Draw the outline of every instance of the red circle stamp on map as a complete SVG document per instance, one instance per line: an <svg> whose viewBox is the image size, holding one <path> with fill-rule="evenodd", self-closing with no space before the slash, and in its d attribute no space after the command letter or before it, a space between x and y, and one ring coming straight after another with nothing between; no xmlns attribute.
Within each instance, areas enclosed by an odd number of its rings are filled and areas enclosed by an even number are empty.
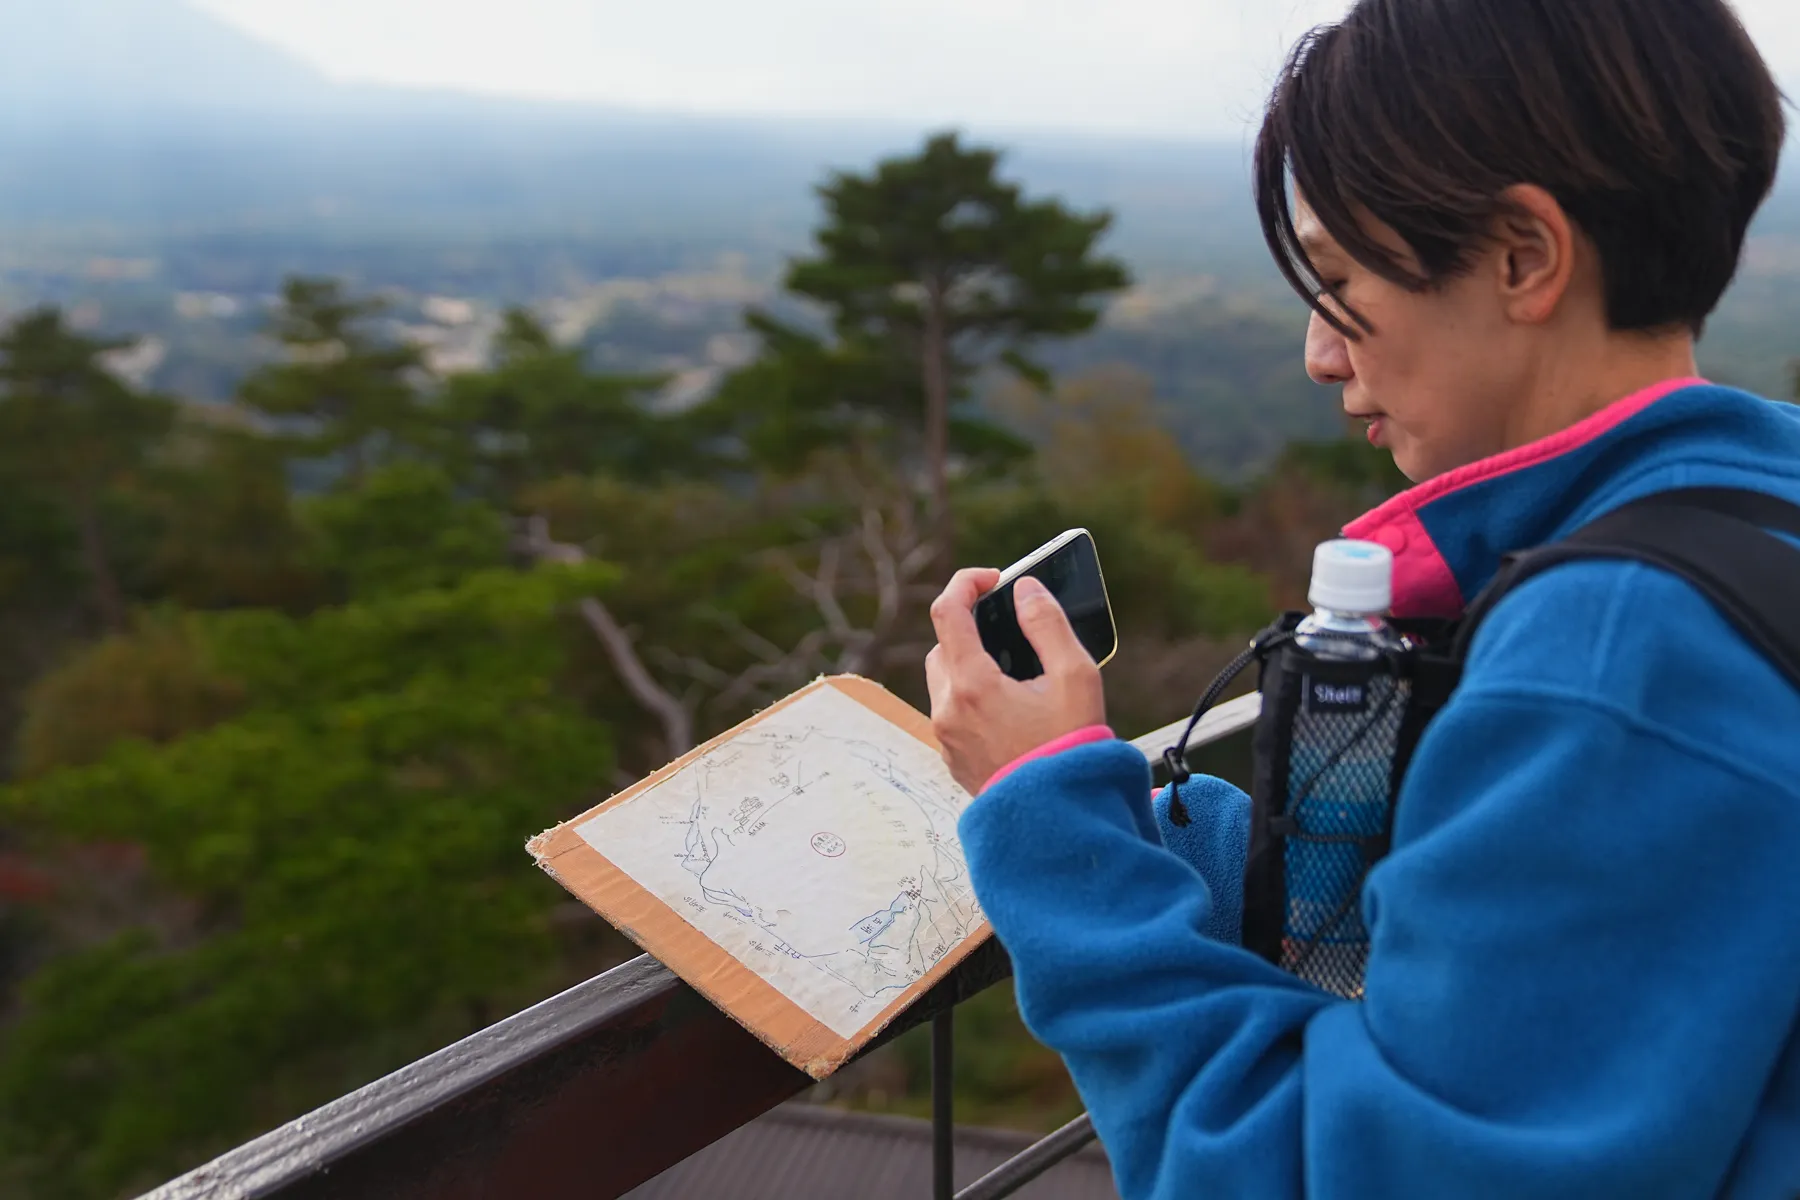
<svg viewBox="0 0 1800 1200"><path fill-rule="evenodd" d="M817 833L811 840L811 845L814 850L821 855L830 858L835 858L843 855L848 847L842 838L832 833Z"/></svg>

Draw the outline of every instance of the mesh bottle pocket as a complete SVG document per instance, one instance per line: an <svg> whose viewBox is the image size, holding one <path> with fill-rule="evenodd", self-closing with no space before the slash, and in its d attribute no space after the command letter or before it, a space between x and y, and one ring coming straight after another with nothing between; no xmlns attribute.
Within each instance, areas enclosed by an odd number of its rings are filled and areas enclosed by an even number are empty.
<svg viewBox="0 0 1800 1200"><path fill-rule="evenodd" d="M1374 670L1358 680L1324 683L1316 669L1301 674L1305 694L1292 719L1285 805L1274 817L1274 830L1281 835L1285 898L1278 965L1329 991L1348 997L1360 996L1368 951L1368 936L1359 901L1368 870L1386 851L1392 823L1393 767L1409 684L1389 673ZM1312 695L1323 687L1355 701L1313 706Z"/></svg>
<svg viewBox="0 0 1800 1200"><path fill-rule="evenodd" d="M1256 736L1257 764L1249 861L1246 872L1245 945L1288 971L1346 999L1360 997L1370 941L1359 901L1369 869L1386 853L1390 836L1402 738L1412 689L1401 654L1367 662L1321 661L1291 642L1273 648L1263 674L1264 708Z"/></svg>

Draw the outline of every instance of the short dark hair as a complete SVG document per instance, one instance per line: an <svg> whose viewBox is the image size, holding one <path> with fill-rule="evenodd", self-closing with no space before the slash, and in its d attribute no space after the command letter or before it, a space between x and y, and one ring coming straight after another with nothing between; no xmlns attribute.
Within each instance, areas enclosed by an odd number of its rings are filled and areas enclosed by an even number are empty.
<svg viewBox="0 0 1800 1200"><path fill-rule="evenodd" d="M1374 272L1418 292L1439 285L1467 268L1501 211L1504 189L1534 183L1550 193L1599 250L1608 325L1616 331L1701 330L1736 272L1747 227L1773 183L1784 138L1784 97L1745 30L1725 0L1361 0L1341 22L1315 29L1295 46L1269 102L1253 160L1256 203L1266 239L1289 283L1341 333L1358 334L1321 302L1327 291L1297 239L1288 191L1289 179L1349 256ZM1393 228L1415 253L1420 269L1414 272L1368 234L1357 218L1364 211Z"/></svg>

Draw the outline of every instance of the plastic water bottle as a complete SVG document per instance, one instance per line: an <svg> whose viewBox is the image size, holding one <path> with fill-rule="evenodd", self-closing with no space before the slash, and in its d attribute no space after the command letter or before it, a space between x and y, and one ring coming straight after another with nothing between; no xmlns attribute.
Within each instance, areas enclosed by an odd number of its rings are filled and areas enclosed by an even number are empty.
<svg viewBox="0 0 1800 1200"><path fill-rule="evenodd" d="M1284 962L1320 985L1345 994L1359 978L1367 937L1357 910L1345 906L1355 901L1364 866L1363 852L1355 842L1343 840L1379 834L1386 826L1391 745L1374 688L1392 689L1394 682L1356 673L1341 679L1325 671L1302 680L1307 691L1290 750L1290 787L1307 789L1291 811L1309 836L1290 835L1285 852L1287 895ZM1391 603L1393 558L1388 548L1367 541L1335 540L1317 546L1308 597L1315 610L1297 626L1294 643L1314 659L1340 663L1371 662L1405 644L1384 618Z"/></svg>
<svg viewBox="0 0 1800 1200"><path fill-rule="evenodd" d="M1393 558L1389 549L1377 543L1342 539L1321 543L1316 549L1308 598L1315 610L1296 628L1295 643L1317 658L1344 661L1366 661L1376 659L1385 651L1402 648L1402 638L1384 620L1391 603Z"/></svg>

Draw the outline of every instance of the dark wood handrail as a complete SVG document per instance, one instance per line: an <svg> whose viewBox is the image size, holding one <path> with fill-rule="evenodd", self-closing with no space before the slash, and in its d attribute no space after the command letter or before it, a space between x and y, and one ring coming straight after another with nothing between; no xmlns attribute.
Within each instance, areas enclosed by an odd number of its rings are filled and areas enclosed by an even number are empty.
<svg viewBox="0 0 1800 1200"><path fill-rule="evenodd" d="M486 1200L528 1196L538 1200L599 1200L618 1196L808 1087L812 1082L646 954L477 1033L272 1131L151 1192L144 1200ZM1010 963L997 941L989 940L874 1041L870 1051L1010 976Z"/></svg>

